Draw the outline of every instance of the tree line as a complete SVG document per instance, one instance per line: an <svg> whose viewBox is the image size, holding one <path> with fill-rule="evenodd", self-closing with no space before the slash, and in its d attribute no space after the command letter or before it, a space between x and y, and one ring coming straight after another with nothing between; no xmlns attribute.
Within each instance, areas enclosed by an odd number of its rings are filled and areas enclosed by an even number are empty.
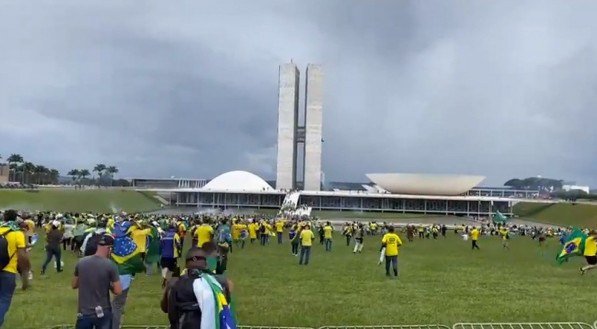
<svg viewBox="0 0 597 329"><path fill-rule="evenodd" d="M57 169L49 168L26 161L22 155L18 154L12 154L5 159L9 166L9 182L17 182L23 185L56 185L60 184L60 173ZM92 171L85 169L73 169L69 171L67 175L71 177L72 183L80 186L85 185L110 186L129 186L131 183L123 179L114 179L114 176L120 171L117 167L112 165L108 166L100 163L95 166ZM0 160L4 159L0 154Z"/></svg>
<svg viewBox="0 0 597 329"><path fill-rule="evenodd" d="M81 186L85 185L108 186L129 186L130 184L127 180L121 179L115 180L113 176L119 172L117 166L109 166L101 163L96 165L90 172L88 169L73 169L69 171L67 175L70 176L74 184ZM87 177L91 176L91 178Z"/></svg>
<svg viewBox="0 0 597 329"><path fill-rule="evenodd" d="M23 157L19 154L11 154L6 160L9 166L9 182L18 182L24 185L36 184L41 185L54 184L58 184L60 175L59 171L56 169L46 167L42 165L38 165L28 161L25 161ZM2 159L1 155L0 159Z"/></svg>

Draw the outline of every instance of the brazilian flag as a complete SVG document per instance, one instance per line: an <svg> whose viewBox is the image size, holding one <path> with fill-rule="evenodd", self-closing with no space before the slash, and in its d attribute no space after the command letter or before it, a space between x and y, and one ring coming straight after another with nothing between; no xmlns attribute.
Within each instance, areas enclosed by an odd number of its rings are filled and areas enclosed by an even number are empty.
<svg viewBox="0 0 597 329"><path fill-rule="evenodd" d="M116 222L112 233L114 237L114 244L111 258L117 266L120 275L133 274L140 273L146 270L144 265L141 251L130 235L134 226L131 221Z"/></svg>
<svg viewBox="0 0 597 329"><path fill-rule="evenodd" d="M148 236L148 241L145 262L149 264L154 264L158 262L160 258L159 250L160 246L159 232L156 227L151 226L151 234L152 235Z"/></svg>
<svg viewBox="0 0 597 329"><path fill-rule="evenodd" d="M570 257L575 256L581 256L584 254L585 244L587 239L587 235L583 233L579 228L575 228L568 236L561 251L557 256L556 259L560 264Z"/></svg>

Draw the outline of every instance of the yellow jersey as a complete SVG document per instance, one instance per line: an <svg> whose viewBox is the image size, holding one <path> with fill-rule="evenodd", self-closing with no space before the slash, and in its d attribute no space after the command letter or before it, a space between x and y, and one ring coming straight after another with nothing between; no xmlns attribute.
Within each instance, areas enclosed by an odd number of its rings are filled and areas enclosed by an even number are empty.
<svg viewBox="0 0 597 329"><path fill-rule="evenodd" d="M326 226L323 228L324 234L324 238L329 239L333 238L332 237L332 234L333 230L332 226Z"/></svg>
<svg viewBox="0 0 597 329"><path fill-rule="evenodd" d="M214 232L213 228L210 225L204 224L200 226L199 226L195 232L195 234L197 238L198 243L197 244L198 247L202 247L203 244L212 240L212 235L213 237Z"/></svg>
<svg viewBox="0 0 597 329"><path fill-rule="evenodd" d="M133 231L132 232L132 238L135 243L141 252L146 252L147 244L147 238L151 233L151 229L147 228L148 229L137 229Z"/></svg>
<svg viewBox="0 0 597 329"><path fill-rule="evenodd" d="M500 233L502 236L502 240L507 240L508 236L508 232L509 233L507 229L502 229L501 228Z"/></svg>
<svg viewBox="0 0 597 329"><path fill-rule="evenodd" d="M470 234L471 237L473 241L477 241L479 237L480 233L479 230L475 229L473 229Z"/></svg>
<svg viewBox="0 0 597 329"><path fill-rule="evenodd" d="M402 242L398 235L394 233L387 233L383 236L382 240L382 244L384 244L386 249L385 254L387 256L397 256L399 253L399 248L402 244Z"/></svg>
<svg viewBox="0 0 597 329"><path fill-rule="evenodd" d="M313 233L310 229L306 229L301 232L300 237L302 246L312 246L312 243L315 237Z"/></svg>
<svg viewBox="0 0 597 329"><path fill-rule="evenodd" d="M590 236L586 239L585 244L584 256L596 256L597 254L597 242L593 236Z"/></svg>
<svg viewBox="0 0 597 329"><path fill-rule="evenodd" d="M8 247L8 253L9 257L11 257L9 262L5 268L1 270L11 273L17 274L17 261L18 257L17 252L18 249L22 249L26 247L25 236L22 231L12 231L4 235L7 241ZM4 234L10 229L7 227L2 227L0 230L0 234Z"/></svg>
<svg viewBox="0 0 597 329"><path fill-rule="evenodd" d="M257 237L257 233L256 235L257 229L257 224L253 223L251 223L248 225L249 237L251 239L256 239Z"/></svg>
<svg viewBox="0 0 597 329"><path fill-rule="evenodd" d="M276 232L279 233L283 233L284 226L284 222L280 221L279 221L275 223Z"/></svg>

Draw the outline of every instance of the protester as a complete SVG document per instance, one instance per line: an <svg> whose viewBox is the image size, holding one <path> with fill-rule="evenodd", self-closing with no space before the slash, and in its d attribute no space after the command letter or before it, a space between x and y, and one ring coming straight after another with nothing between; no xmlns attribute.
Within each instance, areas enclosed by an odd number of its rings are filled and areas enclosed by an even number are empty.
<svg viewBox="0 0 597 329"><path fill-rule="evenodd" d="M299 265L308 265L310 257L311 249L314 238L315 240L315 235L311 230L309 225L306 225L300 234L301 248L299 260Z"/></svg>
<svg viewBox="0 0 597 329"><path fill-rule="evenodd" d="M394 233L395 231L393 226L390 226L387 233L382 237L382 249L385 248L385 264L386 276L390 277L390 266L392 267L393 271L395 277L398 277L398 260L399 248L402 244L402 242L398 235Z"/></svg>
<svg viewBox="0 0 597 329"><path fill-rule="evenodd" d="M7 210L4 214L2 223L0 223L0 328L3 325L5 316L10 307L13 295L16 288L16 277L18 272L28 273L30 267L28 255L26 251L26 241L24 233L21 231L17 223L17 212L13 210ZM28 289L28 277L23 275L23 289Z"/></svg>
<svg viewBox="0 0 597 329"><path fill-rule="evenodd" d="M76 329L111 329L113 317L110 299L110 291L115 295L122 294L122 289L117 271L114 265L108 258L111 252L111 248L114 243L114 239L108 235L102 235L94 255L82 258L76 265L72 282L72 289L78 289L78 312L76 324Z"/></svg>
<svg viewBox="0 0 597 329"><path fill-rule="evenodd" d="M177 264L177 260L180 254L182 247L181 241L179 236L177 233L177 229L176 225L172 224L168 227L168 231L163 234L160 240L160 254L161 256L160 263L162 270L162 275L163 279L162 286L164 287L166 283L170 278L172 273L175 272L178 266Z"/></svg>
<svg viewBox="0 0 597 329"><path fill-rule="evenodd" d="M232 290L230 281L221 276L215 276L208 265L208 258L210 253L202 248L193 247L186 253L186 273L179 278L175 280L173 284L169 284L162 301L162 310L167 310L170 328L182 329L215 328L217 310L221 308L226 311L230 303ZM224 299L214 298L223 294ZM232 313L231 320L234 321Z"/></svg>
<svg viewBox="0 0 597 329"><path fill-rule="evenodd" d="M473 250L475 249L479 250L478 241L480 235L480 231L475 227L473 227L473 229L470 233L471 240L472 244L472 248Z"/></svg>
<svg viewBox="0 0 597 329"><path fill-rule="evenodd" d="M61 250L60 245L63 238L63 233L59 230L60 224L58 221L53 221L50 232L47 233L46 238L46 244L45 248L46 252L46 259L42 267L41 275L44 275L47 269L47 265L51 262L52 258L55 258L57 272L62 272L61 261Z"/></svg>
<svg viewBox="0 0 597 329"><path fill-rule="evenodd" d="M355 233L355 246L353 252L354 253L361 253L363 249L364 245L364 231L363 224L359 223L358 227Z"/></svg>
<svg viewBox="0 0 597 329"><path fill-rule="evenodd" d="M327 252L331 252L332 248L332 242L333 228L329 220L323 228L324 238L325 249Z"/></svg>

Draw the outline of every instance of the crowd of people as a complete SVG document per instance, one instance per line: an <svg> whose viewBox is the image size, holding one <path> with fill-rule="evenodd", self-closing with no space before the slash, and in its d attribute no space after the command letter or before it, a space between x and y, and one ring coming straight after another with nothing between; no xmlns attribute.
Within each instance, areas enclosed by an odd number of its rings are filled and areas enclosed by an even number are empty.
<svg viewBox="0 0 597 329"><path fill-rule="evenodd" d="M45 233L45 246L46 258L41 265L40 273L45 276L53 259L57 272L62 272L62 252L74 252L80 259L75 268L72 287L79 290L77 328L119 328L127 298L135 275L144 272L150 276L155 268L161 272L164 293L161 305L173 328L195 328L199 322L208 329L218 321L227 321L234 327L234 316L232 299L233 284L226 276L229 254L250 244L265 246L271 243L282 244L288 238L292 255L298 257L298 265L309 266L312 244L319 242L326 252L332 252L336 234L340 236L356 255L363 251L366 238L375 241L374 248L379 247L380 255L379 263L385 262L385 274L389 277L399 277L398 256L402 241L398 233L402 232L410 243L417 239L446 239L449 230L471 242L472 250L480 250L479 241L483 236L497 236L501 238L504 248L509 249L508 241L512 235L528 236L543 244L548 237L558 237L564 246L572 231L568 229L510 225L487 222L476 225L417 224L395 225L384 222L332 222L303 217L291 218L274 218L247 216L184 215L114 214L92 214L41 212L33 214L8 210L2 214L3 221L0 226L0 326L8 309L16 286L16 279L20 276L23 289L27 289L33 273L29 259L29 251L36 243L40 232ZM588 236L585 251L588 265L580 269L583 273L597 266L596 231L585 231ZM206 307L216 310L205 321ZM190 247L183 251L185 240Z"/></svg>

